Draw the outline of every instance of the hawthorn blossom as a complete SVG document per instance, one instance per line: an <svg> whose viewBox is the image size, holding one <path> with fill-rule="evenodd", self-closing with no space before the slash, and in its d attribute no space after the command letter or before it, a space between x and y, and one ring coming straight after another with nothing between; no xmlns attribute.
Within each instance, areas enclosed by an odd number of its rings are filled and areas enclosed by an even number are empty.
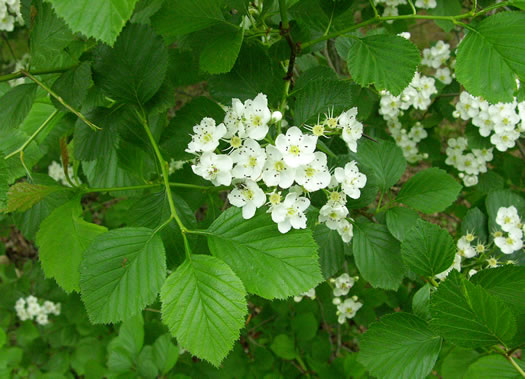
<svg viewBox="0 0 525 379"><path fill-rule="evenodd" d="M266 198L264 191L257 185L257 183L251 180L246 180L246 182L233 189L228 195L228 199L232 205L242 208L242 215L244 219L249 219L253 217L257 209L264 205Z"/></svg>
<svg viewBox="0 0 525 379"><path fill-rule="evenodd" d="M315 159L314 153L318 137L310 135L304 135L298 127L293 126L287 130L285 135L281 134L276 138L275 143L276 146L283 156L284 162L289 166L293 168L310 163Z"/></svg>
<svg viewBox="0 0 525 379"><path fill-rule="evenodd" d="M307 220L304 211L310 206L310 200L297 194L292 192L287 195L284 201L270 208L272 220L278 224L278 228L281 233L287 233L291 228L298 229L305 229Z"/></svg>

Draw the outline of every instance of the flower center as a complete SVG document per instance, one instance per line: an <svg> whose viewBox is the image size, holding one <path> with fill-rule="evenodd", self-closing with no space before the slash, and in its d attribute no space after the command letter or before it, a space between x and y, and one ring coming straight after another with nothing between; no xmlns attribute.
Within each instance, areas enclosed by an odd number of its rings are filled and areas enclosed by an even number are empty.
<svg viewBox="0 0 525 379"><path fill-rule="evenodd" d="M233 148L238 148L242 145L242 141L240 137L236 136L235 136L231 139L230 143Z"/></svg>
<svg viewBox="0 0 525 379"><path fill-rule="evenodd" d="M281 195L278 193L272 193L270 196L270 203L273 205L279 204L281 201Z"/></svg>
<svg viewBox="0 0 525 379"><path fill-rule="evenodd" d="M318 124L312 128L312 130L313 134L318 137L323 136L324 134L325 129L322 125Z"/></svg>
<svg viewBox="0 0 525 379"><path fill-rule="evenodd" d="M207 133L203 135L202 140L206 143L212 141L213 139L212 135L209 133Z"/></svg>
<svg viewBox="0 0 525 379"><path fill-rule="evenodd" d="M314 168L310 167L309 167L305 170L305 174L307 177L311 177L315 175L316 171Z"/></svg>
<svg viewBox="0 0 525 379"><path fill-rule="evenodd" d="M300 152L300 148L296 145L291 145L289 149L289 152L294 155L298 156Z"/></svg>
<svg viewBox="0 0 525 379"><path fill-rule="evenodd" d="M296 214L297 212L298 211L294 208L288 208L287 213L290 216L292 216Z"/></svg>
<svg viewBox="0 0 525 379"><path fill-rule="evenodd" d="M257 157L253 156L250 156L249 161L249 166L253 167L252 168L256 166L257 164Z"/></svg>
<svg viewBox="0 0 525 379"><path fill-rule="evenodd" d="M261 116L257 115L253 115L252 118L252 124L255 126L261 126L262 124L262 120Z"/></svg>
<svg viewBox="0 0 525 379"><path fill-rule="evenodd" d="M275 170L279 172L284 170L285 169L285 165L284 165L283 161L279 160L281 161L276 161L274 165Z"/></svg>

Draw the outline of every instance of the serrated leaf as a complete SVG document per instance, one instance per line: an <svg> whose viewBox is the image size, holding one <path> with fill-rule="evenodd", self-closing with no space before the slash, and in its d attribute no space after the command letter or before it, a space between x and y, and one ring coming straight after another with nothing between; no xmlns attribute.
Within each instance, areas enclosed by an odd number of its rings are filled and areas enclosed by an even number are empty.
<svg viewBox="0 0 525 379"><path fill-rule="evenodd" d="M134 104L144 104L155 95L161 86L166 75L168 63L168 55L167 50L161 38L155 34L148 25L134 24L129 24L120 35L112 49L106 48L100 49L93 69L95 73L95 84L101 88L109 97L122 102Z"/></svg>
<svg viewBox="0 0 525 379"><path fill-rule="evenodd" d="M113 44L124 26L131 16L137 0L46 0L51 3L58 15L65 20L69 27L75 32L80 32L88 37L92 37L113 46Z"/></svg>
<svg viewBox="0 0 525 379"><path fill-rule="evenodd" d="M393 142L382 140L376 142L368 140L361 140L358 146L357 159L360 164L367 166L373 171L383 192L389 189L400 179L404 172L406 167L406 160L401 149Z"/></svg>
<svg viewBox="0 0 525 379"><path fill-rule="evenodd" d="M30 136L18 128L14 130L0 130L0 154L4 156L14 151L24 144ZM19 158L13 157L6 161L6 172L9 185L17 179L26 175L26 171L23 166ZM28 145L24 151L24 161L27 167L33 167L40 158L44 155L44 151L38 145L35 140Z"/></svg>
<svg viewBox="0 0 525 379"><path fill-rule="evenodd" d="M497 355L493 355L483 356L469 366L463 378L466 379L519 379L523 378L507 359L501 355ZM513 358L521 368L523 370L525 370L525 362L517 358Z"/></svg>
<svg viewBox="0 0 525 379"><path fill-rule="evenodd" d="M402 242L408 232L416 223L419 218L419 216L417 212L409 208L399 207L394 207L389 209L386 213L386 224L389 231L396 239Z"/></svg>
<svg viewBox="0 0 525 379"><path fill-rule="evenodd" d="M373 83L378 90L387 90L397 97L408 85L411 81L413 77L420 60L420 52L414 44L402 37L392 35L380 34L354 40L348 53L347 64L353 80L363 87Z"/></svg>
<svg viewBox="0 0 525 379"><path fill-rule="evenodd" d="M82 215L82 209L79 199L77 198L55 209L42 223L36 237L36 243L39 248L39 256L45 275L49 278L54 278L57 282L66 292L79 291L80 267L80 263L84 252L95 238L97 236L107 231L105 227L84 221L81 217Z"/></svg>
<svg viewBox="0 0 525 379"><path fill-rule="evenodd" d="M159 371L157 367L153 361L153 350L152 346L144 346L137 359L137 370L141 377L148 379L152 379L157 378L158 372Z"/></svg>
<svg viewBox="0 0 525 379"><path fill-rule="evenodd" d="M500 102L512 102L514 94L517 88L516 77L525 81L525 40L522 33L525 28L525 14L521 12L501 12L488 17L482 21L469 32L462 41L458 48L455 70L457 79L465 88L468 92L475 96L481 96L489 102L493 104Z"/></svg>
<svg viewBox="0 0 525 379"><path fill-rule="evenodd" d="M406 269L401 256L399 243L388 231L385 225L366 223L361 223L354 226L354 237L352 242L355 261L360 273L372 286L386 289L397 290L403 279Z"/></svg>
<svg viewBox="0 0 525 379"><path fill-rule="evenodd" d="M310 120L317 119L318 116L333 110L334 114L337 115L342 111L351 108L352 100L351 86L348 81L330 80L325 80L322 79L309 82L298 94L295 107L294 121L298 126Z"/></svg>
<svg viewBox="0 0 525 379"><path fill-rule="evenodd" d="M521 266L507 265L506 266L482 270L472 277L471 281L475 284L479 285L495 296L502 300L519 314L525 313L525 267Z"/></svg>
<svg viewBox="0 0 525 379"><path fill-rule="evenodd" d="M179 347L172 343L170 334L164 334L157 338L153 345L153 359L157 367L162 374L166 374L174 367L177 362L179 355Z"/></svg>
<svg viewBox="0 0 525 379"><path fill-rule="evenodd" d="M431 297L431 313L433 318L430 322L431 327L443 337L458 346L474 348L491 346L495 344L505 344L512 339L517 330L515 317L505 303L492 295L485 289L466 280L456 270L452 270L445 281L440 284L438 289Z"/></svg>
<svg viewBox="0 0 525 379"><path fill-rule="evenodd" d="M75 109L79 109L87 95L89 87L92 85L91 66L89 62L83 62L78 66L71 69L62 74L53 84L52 89L55 93L61 97L64 101ZM64 112L70 111L53 97L51 99L56 108Z"/></svg>
<svg viewBox="0 0 525 379"><path fill-rule="evenodd" d="M345 248L344 243L339 234L336 230L331 230L323 224L317 224L313 231L313 236L319 247L319 259L322 273L324 278L327 279L331 277L341 269L344 263L344 250Z"/></svg>
<svg viewBox="0 0 525 379"><path fill-rule="evenodd" d="M138 313L147 305L154 301L166 276L166 266L164 249L161 238L150 229L129 227L113 230L98 236L84 253L80 269L80 282L81 296L91 321L95 323L101 323L118 322Z"/></svg>
<svg viewBox="0 0 525 379"><path fill-rule="evenodd" d="M48 186L33 184L26 182L19 182L10 187L7 196L7 212L24 212L49 195L54 192L62 190L63 188L56 186Z"/></svg>
<svg viewBox="0 0 525 379"><path fill-rule="evenodd" d="M22 84L11 89L0 98L0 130L8 131L19 126L31 109L36 94L37 86L32 83L28 84Z"/></svg>
<svg viewBox="0 0 525 379"><path fill-rule="evenodd" d="M279 232L276 225L264 210L259 210L254 217L248 220L243 219L240 208L232 207L221 214L212 224L207 231L208 235L208 244L212 254L227 263L242 280L248 292L270 299L277 298L284 298L302 293L314 287L323 280L318 260L317 246L310 230L293 230L285 234Z"/></svg>
<svg viewBox="0 0 525 379"><path fill-rule="evenodd" d="M433 213L443 211L455 201L462 187L457 183L453 177L448 174L443 170L436 168L430 168L419 172L408 180L402 187L395 201L405 204L425 213Z"/></svg>
<svg viewBox="0 0 525 379"><path fill-rule="evenodd" d="M162 312L162 319L168 326L170 331L177 339L180 345L196 356L218 366L232 348L239 335L240 330L244 325L244 318L247 312L246 293L243 284L227 264L215 257L203 255L192 255L190 259L186 260L174 273L169 276L161 290Z"/></svg>
<svg viewBox="0 0 525 379"><path fill-rule="evenodd" d="M456 252L456 247L452 238L448 232L436 225L420 219L416 224L405 236L401 245L401 253L403 260L411 270L420 275L432 277L448 269L453 263Z"/></svg>
<svg viewBox="0 0 525 379"><path fill-rule="evenodd" d="M403 378L411 379L416 378L425 378L432 370L440 352L442 339L428 327L426 322L416 316L401 312L384 316L377 322L371 325L362 338L358 357L358 361L368 368L371 374L381 379L386 378L398 379Z"/></svg>

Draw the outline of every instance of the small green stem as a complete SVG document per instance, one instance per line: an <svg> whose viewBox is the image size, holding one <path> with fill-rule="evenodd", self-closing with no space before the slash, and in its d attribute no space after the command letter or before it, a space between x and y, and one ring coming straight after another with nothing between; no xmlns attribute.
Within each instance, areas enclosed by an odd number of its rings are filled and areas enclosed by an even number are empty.
<svg viewBox="0 0 525 379"><path fill-rule="evenodd" d="M381 206L384 195L384 191L381 191L379 200L378 201L378 202L375 213L377 214L381 210Z"/></svg>
<svg viewBox="0 0 525 379"><path fill-rule="evenodd" d="M505 355L506 359L510 362L519 374L524 378L525 378L525 372L515 361L510 355Z"/></svg>
<svg viewBox="0 0 525 379"><path fill-rule="evenodd" d="M212 186L204 186L185 183L179 183L169 182L170 187L174 187L191 189L195 189L207 191L217 190L218 191L225 190L229 189L229 187L223 186L216 186L218 187Z"/></svg>
<svg viewBox="0 0 525 379"><path fill-rule="evenodd" d="M22 71L18 71L13 73L0 76L0 82L10 81L11 80L27 76ZM53 74L62 73L74 67L68 67L70 68L59 69L43 70L39 71L35 71L30 74L34 75L42 75Z"/></svg>
<svg viewBox="0 0 525 379"><path fill-rule="evenodd" d="M214 234L212 233L211 233L206 230L187 230L186 233L191 234L202 235L204 235L209 236Z"/></svg>
<svg viewBox="0 0 525 379"><path fill-rule="evenodd" d="M58 110L55 110L42 124L24 143L22 146L21 146L16 150L6 156L5 157L6 160L21 152L25 150L30 143L45 129L58 113Z"/></svg>
<svg viewBox="0 0 525 379"><path fill-rule="evenodd" d="M371 6L373 10L374 14L375 17L379 17L379 15L377 9L375 5L375 0L369 0Z"/></svg>
<svg viewBox="0 0 525 379"><path fill-rule="evenodd" d="M32 74L27 71L23 70L21 72L26 76L32 80L47 92L53 97L67 109L73 113L78 117L91 128L96 131L97 130L101 130L101 128L97 126L86 118L85 116L64 101L61 96L57 94L38 79Z"/></svg>
<svg viewBox="0 0 525 379"><path fill-rule="evenodd" d="M287 7L286 0L279 0L279 9L281 18L282 28L285 29L289 29L289 22L287 14Z"/></svg>
<svg viewBox="0 0 525 379"><path fill-rule="evenodd" d="M415 15L417 14L417 13L416 9L412 1L413 0L408 0L410 6L414 16Z"/></svg>
<svg viewBox="0 0 525 379"><path fill-rule="evenodd" d="M279 111L281 112L283 119L285 113L287 104L287 100L291 83L291 80L286 80L284 86L280 105L279 107ZM282 118L277 124L277 135L281 134L281 128Z"/></svg>
<svg viewBox="0 0 525 379"><path fill-rule="evenodd" d="M151 183L153 184L148 184L133 186L118 187L106 188L87 188L83 189L83 193L88 193L109 192L121 191L136 190L145 189L159 187L163 185L162 183Z"/></svg>
<svg viewBox="0 0 525 379"><path fill-rule="evenodd" d="M436 288L440 287L439 286L439 285L433 277L429 277L428 279L431 284Z"/></svg>

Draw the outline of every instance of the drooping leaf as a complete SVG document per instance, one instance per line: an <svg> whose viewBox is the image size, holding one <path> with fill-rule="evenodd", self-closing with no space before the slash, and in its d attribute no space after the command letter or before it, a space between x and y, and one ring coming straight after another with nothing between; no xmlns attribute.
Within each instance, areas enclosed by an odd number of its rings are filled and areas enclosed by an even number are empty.
<svg viewBox="0 0 525 379"><path fill-rule="evenodd" d="M74 135L75 147L74 151L75 157L79 160L90 161L98 159L107 159L111 152L116 148L118 139L117 128L121 122L122 111L111 108L98 107L85 114L86 118L102 129L96 131L90 128L80 119L76 121Z"/></svg>
<svg viewBox="0 0 525 379"><path fill-rule="evenodd" d="M244 318L247 312L246 293L242 282L226 263L214 257L203 255L192 255L191 259L186 260L174 273L169 276L161 290L162 312L162 318L181 346L188 350L194 355L210 362L217 367L233 346L234 341L239 337L240 330L244 325Z"/></svg>
<svg viewBox="0 0 525 379"><path fill-rule="evenodd" d="M416 223L405 236L401 245L401 253L403 260L411 270L417 274L429 277L433 277L449 268L453 263L456 252L456 247L452 238L447 231L434 224L420 219Z"/></svg>
<svg viewBox="0 0 525 379"><path fill-rule="evenodd" d="M264 210L259 210L254 217L248 220L243 219L239 208L232 207L221 214L208 229L208 244L212 254L226 262L241 279L246 287L247 291L268 299L279 298L284 298L304 292L314 287L322 281L322 277L318 259L317 246L310 230L293 230L285 234L279 232L276 225Z"/></svg>
<svg viewBox="0 0 525 379"><path fill-rule="evenodd" d="M410 230L416 223L419 218L419 216L417 212L409 208L399 207L394 207L389 209L386 213L386 224L390 233L398 240L402 242L406 235Z"/></svg>
<svg viewBox="0 0 525 379"><path fill-rule="evenodd" d="M55 209L42 223L36 237L36 243L39 248L39 256L45 275L50 278L54 278L57 282L66 292L79 291L80 265L83 253L97 236L107 231L105 227L84 221L82 217L82 209L79 199L77 198Z"/></svg>
<svg viewBox="0 0 525 379"><path fill-rule="evenodd" d="M482 21L469 32L458 47L456 68L455 66L457 80L465 87L468 92L475 96L481 96L492 104L500 102L511 102L517 88L516 79L525 80L525 40L522 35L525 25L525 14L521 12L501 12L488 17Z"/></svg>
<svg viewBox="0 0 525 379"><path fill-rule="evenodd" d="M336 230L332 230L322 224L318 224L313 231L313 236L319 247L319 257L321 269L324 278L327 279L331 277L341 269L344 263L344 250L345 248L344 243L339 234Z"/></svg>
<svg viewBox="0 0 525 379"><path fill-rule="evenodd" d="M99 50L99 54L93 68L95 73L94 78L95 82L107 95L116 100L127 103L136 104L144 104L156 94L162 84L166 75L168 64L168 55L167 50L161 38L155 34L148 25L134 24L129 24L120 35L112 49L106 48Z"/></svg>
<svg viewBox="0 0 525 379"><path fill-rule="evenodd" d="M129 227L113 230L98 236L84 253L80 269L80 283L81 295L91 321L95 323L101 323L118 322L138 313L147 305L154 301L166 276L166 266L164 249L161 238L152 230L145 228L133 228Z"/></svg>
<svg viewBox="0 0 525 379"><path fill-rule="evenodd" d="M37 86L31 83L29 84L22 84L13 88L2 96L0 99L0 130L8 131L18 127L30 111L32 105L35 97Z"/></svg>
<svg viewBox="0 0 525 379"><path fill-rule="evenodd" d="M376 142L368 140L363 140L358 144L357 159L360 164L367 166L373 171L383 192L389 189L400 179L404 172L406 167L406 160L401 149L393 142L382 140Z"/></svg>
<svg viewBox="0 0 525 379"><path fill-rule="evenodd" d="M48 0L51 4L56 12L68 25L75 32L79 32L85 35L102 41L112 46L124 26L131 16L137 0Z"/></svg>
<svg viewBox="0 0 525 379"><path fill-rule="evenodd" d="M473 348L490 346L496 344L505 344L512 339L516 331L516 319L506 304L480 286L465 280L456 270L452 270L445 281L439 285L438 290L431 296L431 309L432 319L430 323L431 327L442 336L451 342L459 346Z"/></svg>
<svg viewBox="0 0 525 379"><path fill-rule="evenodd" d="M385 225L366 223L359 223L354 228L354 237L352 242L355 261L360 273L372 286L386 289L397 290L403 279L406 269L401 256L399 243L388 231Z"/></svg>
<svg viewBox="0 0 525 379"><path fill-rule="evenodd" d="M64 101L75 109L79 109L87 95L89 88L92 84L91 67L89 62L83 62L78 66L71 69L62 74L54 83L52 89L55 93L61 97ZM60 110L65 112L68 111L64 106L53 97L51 98L53 104Z"/></svg>
<svg viewBox="0 0 525 379"><path fill-rule="evenodd" d="M442 339L430 329L425 321L416 316L401 312L384 316L377 322L373 324L364 335L361 341L358 359L373 375L379 378L390 378L394 379L405 378L425 378L431 371L438 357L441 347Z"/></svg>
<svg viewBox="0 0 525 379"><path fill-rule="evenodd" d="M454 178L441 169L435 168L430 168L419 172L408 180L402 187L396 199L399 202L415 208L420 211L426 213L433 213L442 211L452 204L456 199L462 187L454 179Z"/></svg>
<svg viewBox="0 0 525 379"><path fill-rule="evenodd" d="M347 63L351 76L357 83L363 87L373 83L378 90L385 89L397 96L406 88L411 81L413 77L420 60L420 52L414 44L402 37L398 36L383 34L360 38L356 38L353 42L348 53Z"/></svg>

